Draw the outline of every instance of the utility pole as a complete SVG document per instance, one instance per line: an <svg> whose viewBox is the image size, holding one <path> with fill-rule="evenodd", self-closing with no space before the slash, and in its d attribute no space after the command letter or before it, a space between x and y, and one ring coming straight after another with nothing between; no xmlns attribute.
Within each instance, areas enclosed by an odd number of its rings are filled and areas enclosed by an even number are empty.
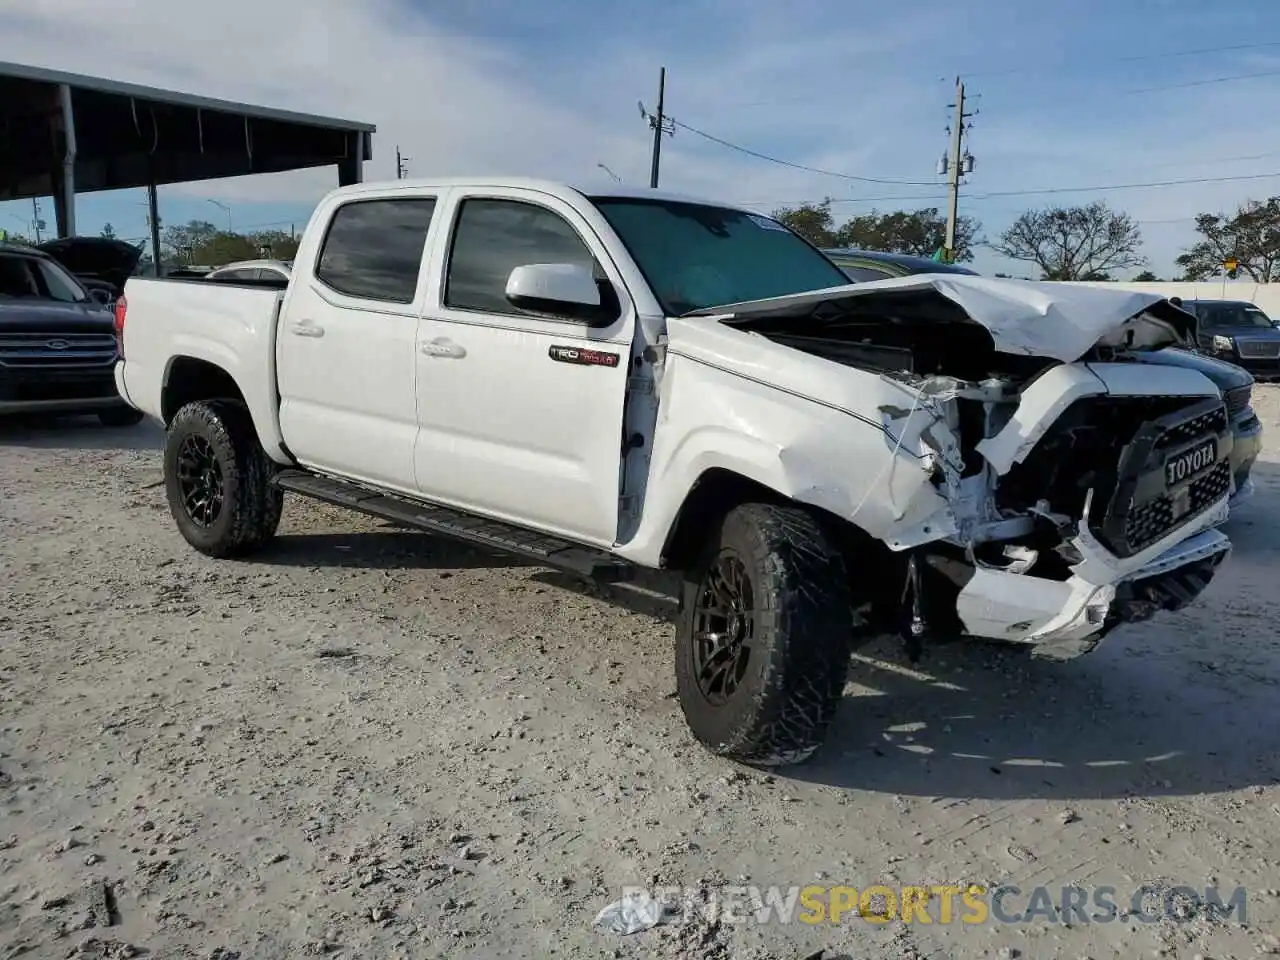
<svg viewBox="0 0 1280 960"><path fill-rule="evenodd" d="M44 226L37 198L32 197L33 213L33 219L32 223L34 232L35 241L38 246L42 241L41 232Z"/></svg>
<svg viewBox="0 0 1280 960"><path fill-rule="evenodd" d="M400 149L397 145L396 149L397 179L404 179L407 175L407 169L406 162L412 158L402 155Z"/></svg>
<svg viewBox="0 0 1280 960"><path fill-rule="evenodd" d="M973 158L963 148L966 120L974 115L965 111L965 88L961 79L957 76L954 107L955 115L952 125L950 150L943 162L948 178L949 202L946 236L943 254L946 262L952 262L955 256L960 180L963 175L973 170Z"/></svg>
<svg viewBox="0 0 1280 960"><path fill-rule="evenodd" d="M661 141L663 135L671 136L674 132L674 123L665 116L665 67L661 67L660 73L656 114L650 114L641 101L639 105L640 112L653 131L653 140L651 165L650 188L657 189L659 181Z"/></svg>

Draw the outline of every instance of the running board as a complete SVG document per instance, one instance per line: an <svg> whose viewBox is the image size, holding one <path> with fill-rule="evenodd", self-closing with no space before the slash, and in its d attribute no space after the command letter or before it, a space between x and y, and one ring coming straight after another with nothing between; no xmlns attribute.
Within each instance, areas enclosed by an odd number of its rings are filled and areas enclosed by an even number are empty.
<svg viewBox="0 0 1280 960"><path fill-rule="evenodd" d="M273 484L281 489L406 525L430 533L441 535L516 556L602 582L619 582L631 579L634 571L630 564L605 552L502 522L480 517L450 508L373 490L354 483L290 469L275 474Z"/></svg>

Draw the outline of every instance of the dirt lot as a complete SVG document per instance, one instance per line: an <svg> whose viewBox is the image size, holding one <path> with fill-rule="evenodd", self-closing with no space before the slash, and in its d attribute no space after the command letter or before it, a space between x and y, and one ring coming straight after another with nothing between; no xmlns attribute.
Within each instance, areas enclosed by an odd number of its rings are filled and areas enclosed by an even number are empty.
<svg viewBox="0 0 1280 960"><path fill-rule="evenodd" d="M652 956L801 958L821 948L852 957L1247 957L1280 950L1280 739L1276 697L1280 674L1280 446L1256 470L1258 496L1230 520L1237 551L1198 607L1115 635L1095 654L1066 665L1033 661L1017 652L969 645L938 647L913 670L892 643L862 653L830 746L811 764L772 779L709 757L689 739L673 696L669 627L661 601L640 595L614 605L558 577L306 502L290 502L278 547L256 563L205 561L180 541L163 502L154 427L112 432L87 421L0 432L0 958L147 955L163 958ZM631 884L800 884L1016 883L1025 893L1006 908L1017 913L1033 886L1113 885L1122 906L1139 885L1247 888L1247 922L1200 917L1181 922L878 925L851 918L839 926L715 924L699 918L625 938L592 928L594 914ZM1273 438L1280 438L1280 388L1259 388L1258 404Z"/></svg>

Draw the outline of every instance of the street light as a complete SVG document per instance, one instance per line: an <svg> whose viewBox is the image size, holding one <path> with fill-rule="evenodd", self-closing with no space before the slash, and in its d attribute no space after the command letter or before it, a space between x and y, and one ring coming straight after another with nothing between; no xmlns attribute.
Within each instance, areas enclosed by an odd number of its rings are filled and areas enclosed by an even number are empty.
<svg viewBox="0 0 1280 960"><path fill-rule="evenodd" d="M229 206L217 200L209 199L210 203L218 207L226 213L228 226L227 230L228 234L232 232L232 212Z"/></svg>

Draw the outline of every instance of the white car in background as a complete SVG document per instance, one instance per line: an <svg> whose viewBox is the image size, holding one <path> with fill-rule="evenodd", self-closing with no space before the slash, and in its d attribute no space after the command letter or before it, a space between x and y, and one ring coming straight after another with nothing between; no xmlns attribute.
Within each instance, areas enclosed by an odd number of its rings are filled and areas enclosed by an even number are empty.
<svg viewBox="0 0 1280 960"><path fill-rule="evenodd" d="M206 275L206 279L229 281L251 281L274 280L286 282L290 279L292 270L292 261L261 259L231 263L218 268Z"/></svg>

